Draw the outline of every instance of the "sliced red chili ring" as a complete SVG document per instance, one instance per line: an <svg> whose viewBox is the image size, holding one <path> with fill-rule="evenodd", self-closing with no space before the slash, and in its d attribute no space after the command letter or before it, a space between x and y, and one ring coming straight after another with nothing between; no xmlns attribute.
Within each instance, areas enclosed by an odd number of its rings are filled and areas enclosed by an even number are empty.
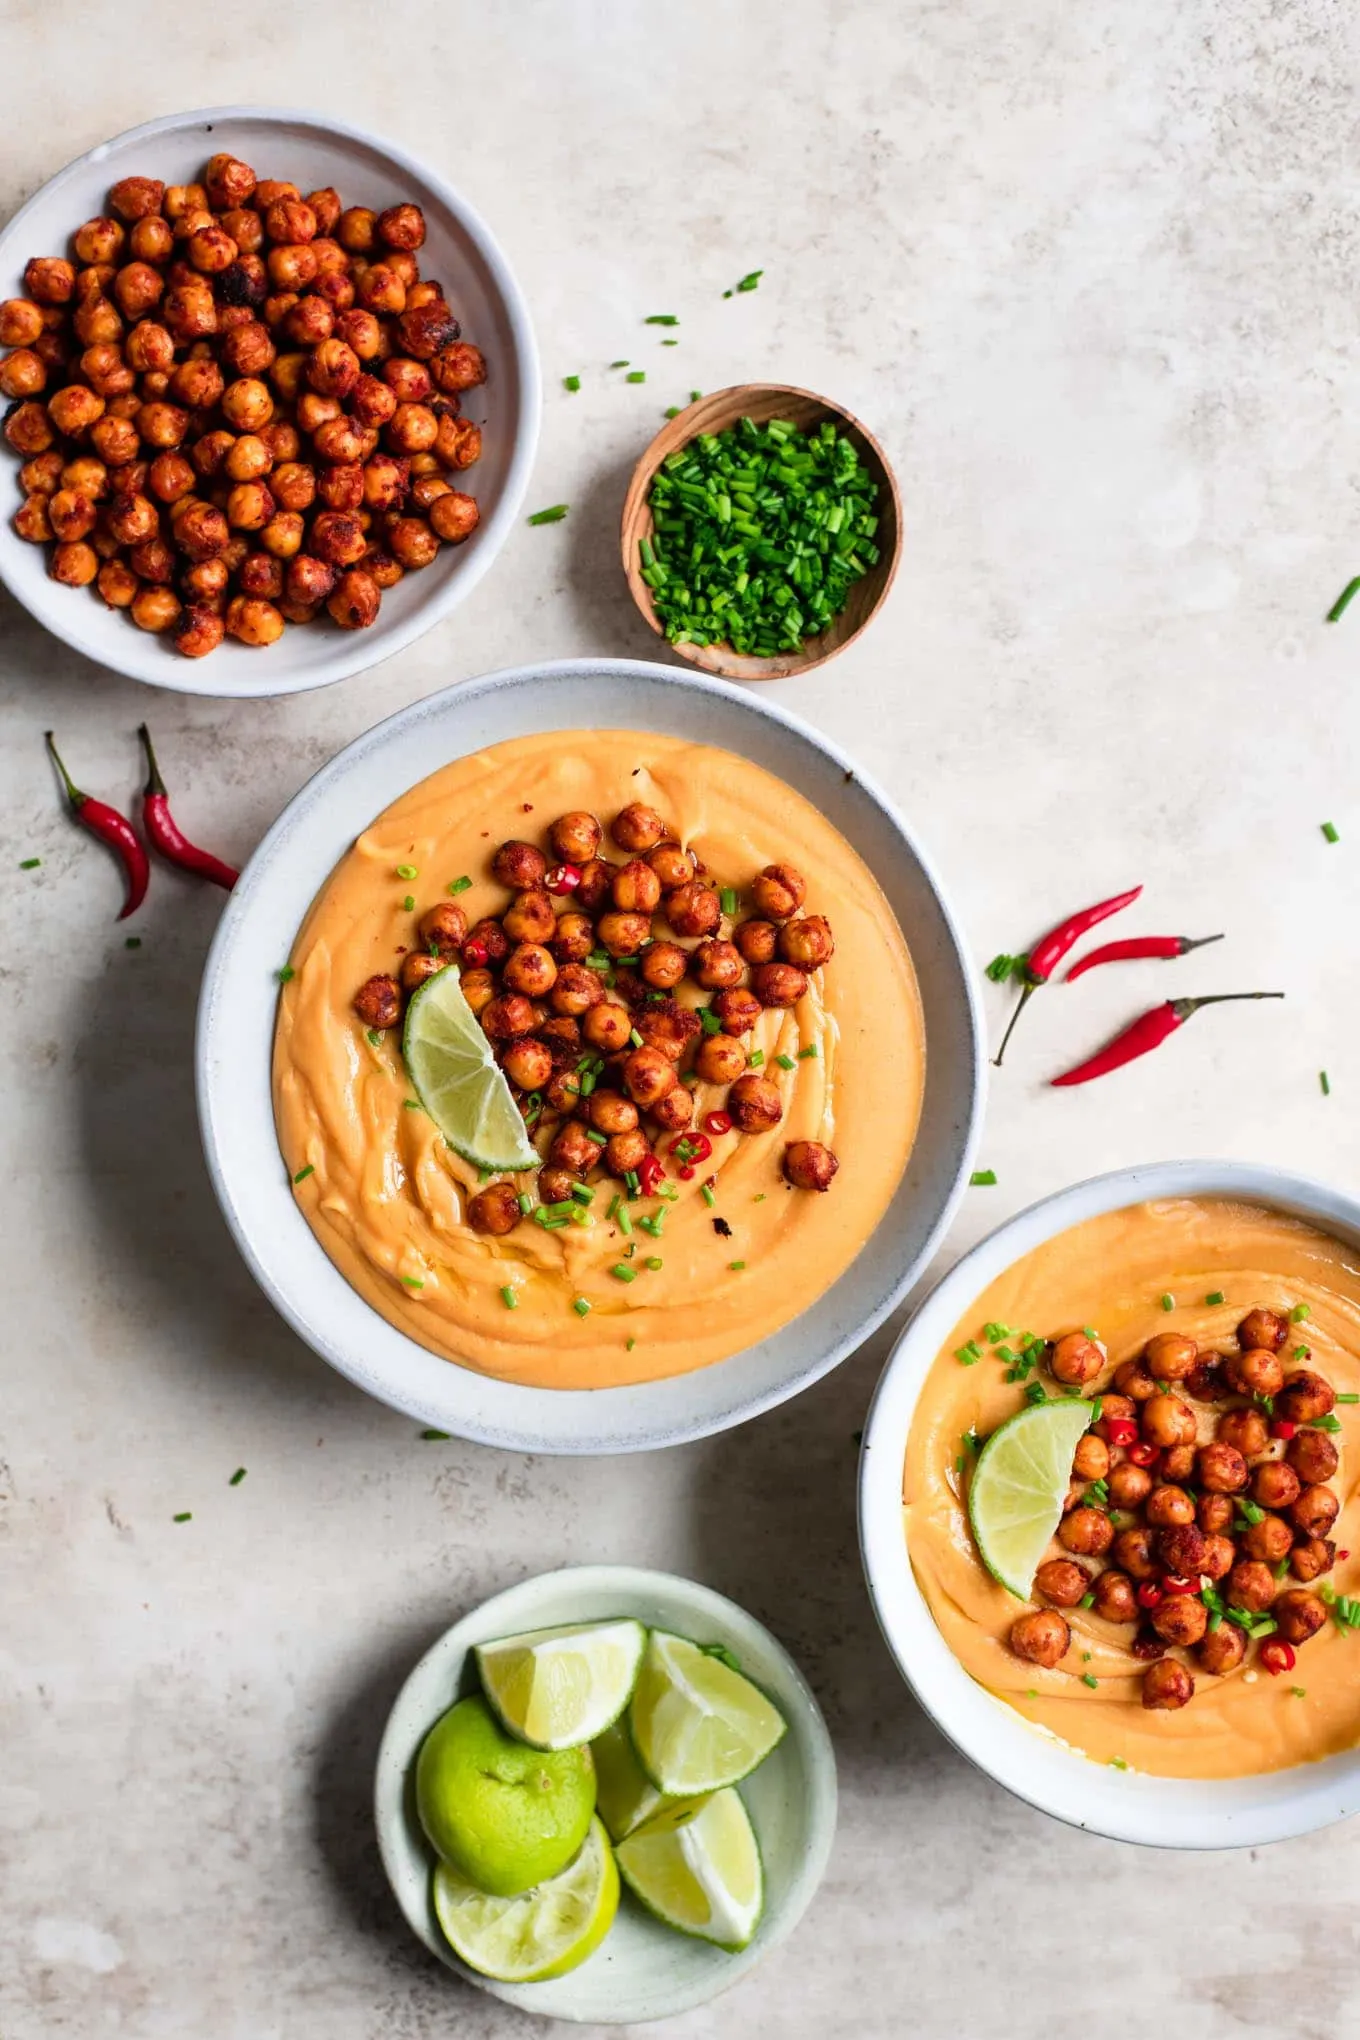
<svg viewBox="0 0 1360 2040"><path fill-rule="evenodd" d="M1270 1434L1274 1439L1289 1440L1295 1436L1298 1426L1294 1421L1283 1419L1277 1419L1270 1425Z"/></svg>
<svg viewBox="0 0 1360 2040"><path fill-rule="evenodd" d="M694 1166L688 1164L679 1168L677 1172L680 1179L686 1181L693 1180L697 1172Z"/></svg>
<svg viewBox="0 0 1360 2040"><path fill-rule="evenodd" d="M660 1185L665 1179L665 1171L656 1155L647 1154L637 1168L640 1188L643 1195L654 1195Z"/></svg>
<svg viewBox="0 0 1360 2040"><path fill-rule="evenodd" d="M1199 1590L1197 1580L1181 1576L1167 1575L1160 1581L1164 1594L1175 1596L1187 1596L1196 1594Z"/></svg>
<svg viewBox="0 0 1360 2040"><path fill-rule="evenodd" d="M1142 1468L1150 1467L1155 1461L1158 1455L1158 1449L1144 1440L1130 1446L1128 1452L1130 1462Z"/></svg>
<svg viewBox="0 0 1360 2040"><path fill-rule="evenodd" d="M714 1110L706 1115L703 1121L703 1126L706 1132L714 1136L724 1135L731 1131L733 1123L730 1115L724 1110Z"/></svg>
<svg viewBox="0 0 1360 2040"><path fill-rule="evenodd" d="M1272 1676L1278 1676L1281 1672L1294 1670L1296 1663L1296 1655L1293 1647L1281 1639L1271 1638L1262 1644L1259 1655L1262 1667Z"/></svg>
<svg viewBox="0 0 1360 2040"><path fill-rule="evenodd" d="M463 961L476 967L483 966L487 962L488 952L484 943L478 938L471 938L464 943L461 954Z"/></svg>
<svg viewBox="0 0 1360 2040"><path fill-rule="evenodd" d="M670 1146L669 1153L684 1163L695 1163L708 1159L712 1152L712 1144L705 1134L689 1132L679 1136Z"/></svg>
<svg viewBox="0 0 1360 2040"><path fill-rule="evenodd" d="M1112 1417L1105 1420L1103 1428L1107 1442L1112 1446L1121 1447L1132 1445L1138 1436L1137 1425L1133 1420L1120 1417Z"/></svg>
<svg viewBox="0 0 1360 2040"><path fill-rule="evenodd" d="M560 896L572 892L581 885L583 875L580 869L572 864L564 863L549 870L544 877L544 886L549 893Z"/></svg>
<svg viewBox="0 0 1360 2040"><path fill-rule="evenodd" d="M1162 1585L1150 1580L1140 1583L1137 1589L1136 1597L1140 1605L1148 1609L1154 1609L1159 1606L1164 1597Z"/></svg>

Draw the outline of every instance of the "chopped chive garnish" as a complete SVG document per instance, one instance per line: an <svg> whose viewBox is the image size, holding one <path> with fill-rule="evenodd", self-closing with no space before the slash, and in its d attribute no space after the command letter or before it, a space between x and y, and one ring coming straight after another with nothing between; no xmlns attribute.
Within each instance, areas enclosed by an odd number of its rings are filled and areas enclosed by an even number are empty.
<svg viewBox="0 0 1360 2040"><path fill-rule="evenodd" d="M1304 1344L1293 1348L1291 1356L1295 1363L1302 1364L1310 1357L1310 1348Z"/></svg>
<svg viewBox="0 0 1360 2040"><path fill-rule="evenodd" d="M381 1031L374 1029L365 1030L365 1038L371 1047L378 1048L382 1046L384 1037Z"/></svg>
<svg viewBox="0 0 1360 2040"><path fill-rule="evenodd" d="M631 1044L634 1048L640 1048L644 1045L643 1038L636 1028L630 1031L629 1039Z"/></svg>
<svg viewBox="0 0 1360 2040"><path fill-rule="evenodd" d="M523 1215L529 1215L535 1207L532 1196L527 1191L519 1193L517 1199L518 1207Z"/></svg>
<svg viewBox="0 0 1360 2040"><path fill-rule="evenodd" d="M280 985L285 985L293 979L295 972L292 966L286 965L275 973L277 981Z"/></svg>
<svg viewBox="0 0 1360 2040"><path fill-rule="evenodd" d="M651 1271L659 1271L663 1266L663 1262L661 1258L657 1256L651 1256L646 1259L644 1264L647 1269Z"/></svg>
<svg viewBox="0 0 1360 2040"><path fill-rule="evenodd" d="M782 1053L777 1055L774 1059L778 1066L787 1071L792 1071L796 1066L795 1060L787 1055Z"/></svg>
<svg viewBox="0 0 1360 2040"><path fill-rule="evenodd" d="M1310 1307L1306 1304L1298 1304L1290 1311L1290 1321L1294 1323L1304 1322L1311 1316Z"/></svg>
<svg viewBox="0 0 1360 2040"><path fill-rule="evenodd" d="M1093 1592L1088 1592L1081 1597L1079 1604L1083 1609L1088 1609L1094 1606L1095 1596Z"/></svg>
<svg viewBox="0 0 1360 2040"><path fill-rule="evenodd" d="M801 1060L819 1058L819 1046L814 1042L799 1050L797 1059Z"/></svg>
<svg viewBox="0 0 1360 2040"><path fill-rule="evenodd" d="M618 359L608 364L612 370L625 369L630 365L627 359Z"/></svg>
<svg viewBox="0 0 1360 2040"><path fill-rule="evenodd" d="M631 1217L625 1205L620 1204L617 1215L617 1223L620 1233L627 1238L632 1235L633 1229Z"/></svg>
<svg viewBox="0 0 1360 2040"><path fill-rule="evenodd" d="M500 1293L503 1303L507 1309L515 1309L518 1305L518 1296L516 1291L510 1284L502 1286Z"/></svg>
<svg viewBox="0 0 1360 2040"><path fill-rule="evenodd" d="M563 388L570 393L578 393L581 387L581 379L579 375L572 374L563 377Z"/></svg>
<svg viewBox="0 0 1360 2040"><path fill-rule="evenodd" d="M631 1283L636 1279L637 1271L625 1262L618 1262L612 1266L609 1272L617 1279L626 1283Z"/></svg>
<svg viewBox="0 0 1360 2040"><path fill-rule="evenodd" d="M1214 1307L1221 1305L1225 1302L1225 1293L1217 1290L1207 1294L1205 1298L1206 1306Z"/></svg>
<svg viewBox="0 0 1360 2040"><path fill-rule="evenodd" d="M701 1194L706 1205L711 1208L716 1204L716 1193L710 1184L704 1183L701 1187Z"/></svg>
<svg viewBox="0 0 1360 2040"><path fill-rule="evenodd" d="M1115 1768L1121 1771L1125 1771L1129 1768L1127 1761L1121 1757L1115 1757L1109 1760L1109 1767Z"/></svg>
<svg viewBox="0 0 1360 2040"><path fill-rule="evenodd" d="M246 1478L247 1470L243 1467L238 1467L229 1480L229 1485L233 1487L238 1486Z"/></svg>
<svg viewBox="0 0 1360 2040"><path fill-rule="evenodd" d="M176 1523L189 1522L192 1518L192 1512L184 1511L175 1514L171 1519Z"/></svg>
<svg viewBox="0 0 1360 2040"><path fill-rule="evenodd" d="M982 1355L981 1349L975 1341L970 1341L955 1351L954 1357L961 1365L971 1366L981 1359Z"/></svg>
<svg viewBox="0 0 1360 2040"><path fill-rule="evenodd" d="M664 410L663 415L666 419L671 420L680 415L680 406L670 406Z"/></svg>
<svg viewBox="0 0 1360 2040"><path fill-rule="evenodd" d="M424 1279L411 1276L404 1275L399 1279L407 1286L413 1289L420 1289L424 1287Z"/></svg>
<svg viewBox="0 0 1360 2040"><path fill-rule="evenodd" d="M1331 1412L1309 1420L1310 1427L1332 1433L1339 1432L1342 1428L1339 1420Z"/></svg>
<svg viewBox="0 0 1360 2040"><path fill-rule="evenodd" d="M569 506L565 504L557 504L531 514L526 521L531 526L544 525L562 521L568 513Z"/></svg>
<svg viewBox="0 0 1360 2040"><path fill-rule="evenodd" d="M729 1263L729 1268L731 1272L740 1272L744 1271L747 1265L745 1260L735 1260Z"/></svg>
<svg viewBox="0 0 1360 2040"><path fill-rule="evenodd" d="M407 881L415 879L418 875L418 868L409 864L401 864L396 867L396 875L400 878Z"/></svg>
<svg viewBox="0 0 1360 2040"><path fill-rule="evenodd" d="M998 1180L995 1171L988 1169L973 1172L970 1177L970 1185L976 1187L991 1187L996 1185Z"/></svg>
<svg viewBox="0 0 1360 2040"><path fill-rule="evenodd" d="M1088 1672L1081 1675L1082 1683L1088 1687L1094 1689L1098 1686L1098 1679Z"/></svg>
<svg viewBox="0 0 1360 2040"><path fill-rule="evenodd" d="M1169 1312L1175 1309L1175 1300L1173 1295L1169 1292L1163 1294L1160 1300L1162 1311Z"/></svg>
<svg viewBox="0 0 1360 2040"><path fill-rule="evenodd" d="M992 959L985 969L985 974L989 980L995 983L1004 983L1024 967L1024 959L1005 953L1000 953Z"/></svg>
<svg viewBox="0 0 1360 2040"><path fill-rule="evenodd" d="M1329 821L1321 824L1321 831L1326 841L1330 844L1335 844L1340 840L1339 832L1333 823Z"/></svg>
<svg viewBox="0 0 1360 2040"><path fill-rule="evenodd" d="M1302 1699L1306 1696L1306 1689L1297 1685L1292 1685L1289 1690L1292 1696Z"/></svg>
<svg viewBox="0 0 1360 2040"><path fill-rule="evenodd" d="M1008 1328L998 1321L989 1321L984 1328L984 1336L989 1343L995 1345L1010 1336Z"/></svg>
<svg viewBox="0 0 1360 2040"><path fill-rule="evenodd" d="M140 949L142 945L142 937L133 935L126 937L124 943L125 949L132 950Z"/></svg>
<svg viewBox="0 0 1360 2040"><path fill-rule="evenodd" d="M720 904L722 913L729 917L736 914L738 906L738 895L735 889L728 887L720 890Z"/></svg>
<svg viewBox="0 0 1360 2040"><path fill-rule="evenodd" d="M419 1434L422 1441L447 1441L451 1435L445 1431L434 1428L426 1428Z"/></svg>
<svg viewBox="0 0 1360 2040"><path fill-rule="evenodd" d="M680 322L678 316L668 314L664 315L648 315L644 320L644 324L668 327L677 326Z"/></svg>
<svg viewBox="0 0 1360 2040"><path fill-rule="evenodd" d="M756 289L764 273L761 269L746 274L737 284L735 288L738 293L747 293Z"/></svg>
<svg viewBox="0 0 1360 2040"><path fill-rule="evenodd" d="M645 383L646 379L646 372L643 370L633 370L626 375L625 381L630 384L638 384Z"/></svg>
<svg viewBox="0 0 1360 2040"><path fill-rule="evenodd" d="M637 1342L636 1338L630 1336L626 1341L625 1350L631 1352L636 1346Z"/></svg>
<svg viewBox="0 0 1360 2040"><path fill-rule="evenodd" d="M587 1138L594 1144L600 1147L607 1146L608 1137L595 1129L587 1129Z"/></svg>
<svg viewBox="0 0 1360 2040"><path fill-rule="evenodd" d="M406 912L414 910L415 902L414 896L407 894L403 901L403 907Z"/></svg>
<svg viewBox="0 0 1360 2040"><path fill-rule="evenodd" d="M1327 1071L1324 1070L1319 1072L1319 1082L1322 1095L1329 1096L1331 1091L1330 1081Z"/></svg>
<svg viewBox="0 0 1360 2040"><path fill-rule="evenodd" d="M1335 622L1340 618L1360 588L1360 575L1350 580L1327 613L1325 620L1330 623Z"/></svg>
<svg viewBox="0 0 1360 2040"><path fill-rule="evenodd" d="M1335 1399L1338 1404L1349 1405L1360 1404L1360 1394L1354 1393L1338 1393Z"/></svg>
<svg viewBox="0 0 1360 2040"><path fill-rule="evenodd" d="M455 896L459 895L471 887L472 881L470 877L462 875L450 883L447 889L449 894Z"/></svg>
<svg viewBox="0 0 1360 2040"><path fill-rule="evenodd" d="M691 390L689 398L690 404L702 400L703 392L699 390Z"/></svg>
<svg viewBox="0 0 1360 2040"><path fill-rule="evenodd" d="M311 1164L307 1164L292 1176L292 1181L294 1185L300 1184L315 1172L315 1167Z"/></svg>
<svg viewBox="0 0 1360 2040"><path fill-rule="evenodd" d="M591 1305L586 1298L579 1296L573 1300L572 1308L578 1316L583 1318L591 1311Z"/></svg>
<svg viewBox="0 0 1360 2040"><path fill-rule="evenodd" d="M699 1010L699 1018L704 1032L708 1034L715 1034L722 1029L722 1020L709 1005Z"/></svg>
<svg viewBox="0 0 1360 2040"><path fill-rule="evenodd" d="M37 857L32 857L21 861L18 868L22 870L31 870L40 867L42 860Z"/></svg>
<svg viewBox="0 0 1360 2040"><path fill-rule="evenodd" d="M749 1067L756 1068L763 1066L765 1059L763 1050L757 1049L751 1053L749 1060Z"/></svg>
<svg viewBox="0 0 1360 2040"><path fill-rule="evenodd" d="M408 1099L403 1100L403 1109L410 1111L419 1111L423 1109L418 1099ZM480 1174L482 1181L489 1172L482 1171Z"/></svg>

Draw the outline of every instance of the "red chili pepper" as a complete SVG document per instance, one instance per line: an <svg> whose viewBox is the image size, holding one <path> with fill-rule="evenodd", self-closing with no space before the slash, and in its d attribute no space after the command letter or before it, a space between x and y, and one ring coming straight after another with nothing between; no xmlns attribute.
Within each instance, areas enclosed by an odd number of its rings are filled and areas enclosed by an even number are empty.
<svg viewBox="0 0 1360 2040"><path fill-rule="evenodd" d="M1053 1087L1075 1086L1105 1075L1154 1050L1204 1006L1246 1000L1277 999L1286 996L1281 992L1255 992L1247 994L1217 995L1187 999L1169 1000L1143 1014L1089 1059L1050 1081Z"/></svg>
<svg viewBox="0 0 1360 2040"><path fill-rule="evenodd" d="M999 1067L1016 1024L1035 989L1048 982L1054 971L1075 944L1090 928L1136 901L1143 890L1141 886L1096 904L1069 917L1047 933L1021 961L1025 980L1019 1001L1007 1027L994 1062Z"/></svg>
<svg viewBox="0 0 1360 2040"><path fill-rule="evenodd" d="M138 726L148 761L148 779L143 792L143 825L152 844L170 862L229 890L233 889L240 873L214 855L193 844L182 832L171 816L166 788L161 777L147 724Z"/></svg>
<svg viewBox="0 0 1360 2040"><path fill-rule="evenodd" d="M488 953L485 943L479 938L470 938L463 944L461 953L462 961L475 967L479 967L486 964Z"/></svg>
<svg viewBox="0 0 1360 2040"><path fill-rule="evenodd" d="M645 1196L655 1195L659 1186L665 1180L665 1171L658 1157L650 1153L642 1159L637 1171L641 1193Z"/></svg>
<svg viewBox="0 0 1360 2040"><path fill-rule="evenodd" d="M130 821L115 808L86 794L75 786L55 746L52 731L45 732L45 742L59 773L73 814L99 840L116 851L123 863L127 886L125 902L117 918L121 920L132 914L145 898L149 880L149 862L147 854Z"/></svg>
<svg viewBox="0 0 1360 2040"><path fill-rule="evenodd" d="M564 863L549 870L545 875L544 882L545 889L550 893L558 896L570 893L581 885L583 874L576 865Z"/></svg>
<svg viewBox="0 0 1360 2040"><path fill-rule="evenodd" d="M703 1121L704 1131L714 1136L722 1136L731 1131L733 1122L729 1114L722 1110L714 1110L706 1115Z"/></svg>
<svg viewBox="0 0 1360 2040"><path fill-rule="evenodd" d="M1161 1583L1164 1593L1174 1597L1182 1597L1196 1594L1199 1590L1198 1581L1187 1577L1170 1575L1165 1575Z"/></svg>
<svg viewBox="0 0 1360 2040"><path fill-rule="evenodd" d="M1137 1588L1136 1597L1140 1605L1147 1609L1154 1609L1160 1605L1164 1596L1162 1586L1155 1581L1149 1580L1141 1583Z"/></svg>
<svg viewBox="0 0 1360 2040"><path fill-rule="evenodd" d="M678 1155L684 1162L692 1164L708 1159L712 1152L712 1142L702 1133L687 1132L679 1136L670 1146L669 1153L674 1157Z"/></svg>
<svg viewBox="0 0 1360 2040"><path fill-rule="evenodd" d="M1262 1644L1259 1655L1261 1666L1272 1676L1278 1676L1281 1672L1294 1670L1296 1663L1296 1655L1292 1646L1278 1638L1271 1638Z"/></svg>
<svg viewBox="0 0 1360 2040"><path fill-rule="evenodd" d="M1118 961L1148 959L1173 959L1183 956L1193 950L1225 938L1219 934L1204 938L1188 938L1180 936L1146 936L1109 943L1096 948L1072 966L1066 974L1065 982L1074 982L1092 968Z"/></svg>
<svg viewBox="0 0 1360 2040"><path fill-rule="evenodd" d="M1151 1467L1158 1457L1158 1449L1146 1441L1141 1441L1128 1448L1128 1458L1132 1464L1144 1468Z"/></svg>
<svg viewBox="0 0 1360 2040"><path fill-rule="evenodd" d="M1297 1423L1291 1420L1279 1419L1270 1424L1270 1435L1274 1438L1288 1441L1293 1438L1298 1428Z"/></svg>
<svg viewBox="0 0 1360 2040"><path fill-rule="evenodd" d="M678 1168L677 1173L680 1179L686 1181L693 1180L697 1172L694 1166L686 1164Z"/></svg>
<svg viewBox="0 0 1360 2040"><path fill-rule="evenodd" d="M1113 1417L1105 1420L1103 1427L1107 1443L1117 1447L1131 1446L1138 1437L1137 1425L1133 1420L1120 1417Z"/></svg>

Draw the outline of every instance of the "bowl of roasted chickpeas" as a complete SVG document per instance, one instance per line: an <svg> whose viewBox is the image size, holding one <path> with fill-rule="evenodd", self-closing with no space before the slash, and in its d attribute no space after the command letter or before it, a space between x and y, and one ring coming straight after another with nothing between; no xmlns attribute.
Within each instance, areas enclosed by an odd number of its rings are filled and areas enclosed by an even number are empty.
<svg viewBox="0 0 1360 2040"><path fill-rule="evenodd" d="M959 1261L924 1300L889 1356L866 1426L860 1473L860 1536L867 1582L886 1641L917 1700L961 1753L1018 1797L1068 1823L1117 1840L1176 1848L1252 1846L1303 1834L1360 1811L1360 1486L1354 1464L1360 1441L1360 1200L1272 1165L1205 1161L1136 1166L1071 1186L1007 1221Z"/></svg>
<svg viewBox="0 0 1360 2040"><path fill-rule="evenodd" d="M272 695L327 684L392 655L449 612L489 567L520 505L536 443L541 395L532 330L516 281L491 233L442 178L395 146L310 113L227 107L165 118L126 133L65 168L24 206L0 236L0 579L40 623L95 662L159 686L214 695Z"/></svg>

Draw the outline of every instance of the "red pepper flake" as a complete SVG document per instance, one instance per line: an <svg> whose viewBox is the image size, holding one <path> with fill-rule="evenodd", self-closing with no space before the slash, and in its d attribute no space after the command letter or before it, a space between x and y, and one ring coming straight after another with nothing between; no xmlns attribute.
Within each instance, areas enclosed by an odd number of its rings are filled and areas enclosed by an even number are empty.
<svg viewBox="0 0 1360 2040"><path fill-rule="evenodd" d="M1262 1644L1259 1655L1262 1668L1272 1676L1278 1676L1281 1672L1294 1670L1296 1663L1296 1653L1291 1645L1279 1638L1271 1638Z"/></svg>
<svg viewBox="0 0 1360 2040"><path fill-rule="evenodd" d="M1163 1588L1155 1581L1150 1580L1141 1583L1137 1589L1136 1597L1140 1605L1147 1609L1156 1609L1164 1599Z"/></svg>
<svg viewBox="0 0 1360 2040"><path fill-rule="evenodd" d="M703 1126L708 1135L721 1136L731 1132L733 1123L731 1117L725 1110L714 1110L706 1115L703 1121Z"/></svg>
<svg viewBox="0 0 1360 2040"><path fill-rule="evenodd" d="M1351 1554L1349 1549L1338 1550L1337 1558L1342 1561L1350 1559Z"/></svg>
<svg viewBox="0 0 1360 2040"><path fill-rule="evenodd" d="M1298 1428L1297 1424L1293 1421L1285 1419L1278 1419L1270 1425L1270 1434L1274 1439L1289 1440L1294 1437Z"/></svg>
<svg viewBox="0 0 1360 2040"><path fill-rule="evenodd" d="M686 1181L693 1180L697 1172L694 1166L686 1164L678 1169L677 1173L680 1179Z"/></svg>
<svg viewBox="0 0 1360 2040"><path fill-rule="evenodd" d="M582 882L583 874L579 867L568 863L564 863L550 869L545 876L544 883L545 888L549 893L560 896L568 894L578 888Z"/></svg>

